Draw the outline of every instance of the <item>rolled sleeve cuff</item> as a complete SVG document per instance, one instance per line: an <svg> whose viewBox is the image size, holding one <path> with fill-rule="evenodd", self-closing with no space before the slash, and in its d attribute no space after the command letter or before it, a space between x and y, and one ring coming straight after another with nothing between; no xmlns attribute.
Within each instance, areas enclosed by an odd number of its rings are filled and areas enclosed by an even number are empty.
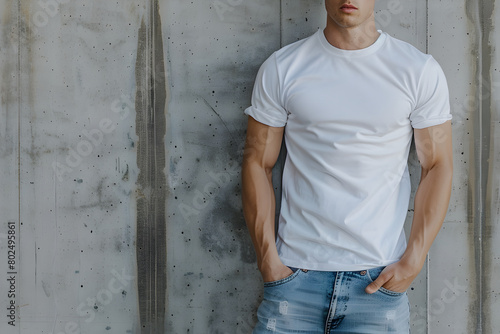
<svg viewBox="0 0 500 334"><path fill-rule="evenodd" d="M286 124L286 120L281 119L271 116L272 111L262 111L252 106L247 108L244 112L247 115L252 117L253 118L257 121L266 125L274 127L284 127Z"/></svg>

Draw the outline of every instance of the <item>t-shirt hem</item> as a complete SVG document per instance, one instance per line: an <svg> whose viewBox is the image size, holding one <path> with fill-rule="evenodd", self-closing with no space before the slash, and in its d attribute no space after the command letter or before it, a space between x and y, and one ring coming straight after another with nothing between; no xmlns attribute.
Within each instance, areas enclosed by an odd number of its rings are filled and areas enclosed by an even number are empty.
<svg viewBox="0 0 500 334"><path fill-rule="evenodd" d="M418 122L414 124L412 124L412 127L415 129L421 129L433 126L442 124L452 119L452 116L450 115L446 117L443 117L434 119L430 119Z"/></svg>
<svg viewBox="0 0 500 334"><path fill-rule="evenodd" d="M262 113L256 111L255 108L250 107L246 109L244 113L249 116L253 118L257 121L266 125L274 127L283 127L287 124L286 123L276 119L266 114L262 114Z"/></svg>
<svg viewBox="0 0 500 334"><path fill-rule="evenodd" d="M398 261L399 259L390 260L377 263L351 264L343 264L321 263L316 263L297 261L281 258L282 263L287 266L300 269L316 271L326 271L330 272L341 271L358 271L367 270L380 267L384 267L389 265Z"/></svg>

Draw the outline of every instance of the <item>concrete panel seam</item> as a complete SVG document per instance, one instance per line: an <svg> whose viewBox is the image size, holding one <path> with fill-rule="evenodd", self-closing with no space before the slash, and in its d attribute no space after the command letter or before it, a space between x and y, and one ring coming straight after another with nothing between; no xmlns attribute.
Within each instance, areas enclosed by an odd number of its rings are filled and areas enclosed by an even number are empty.
<svg viewBox="0 0 500 334"><path fill-rule="evenodd" d="M166 109L167 89L164 60L161 21L158 0L152 0L143 19L139 30L136 69L136 131L139 139L137 147L137 163L140 171L137 182L137 259L140 329L142 334L164 333L166 302L166 209L167 186L165 172L166 162L166 150L164 140L166 132Z"/></svg>

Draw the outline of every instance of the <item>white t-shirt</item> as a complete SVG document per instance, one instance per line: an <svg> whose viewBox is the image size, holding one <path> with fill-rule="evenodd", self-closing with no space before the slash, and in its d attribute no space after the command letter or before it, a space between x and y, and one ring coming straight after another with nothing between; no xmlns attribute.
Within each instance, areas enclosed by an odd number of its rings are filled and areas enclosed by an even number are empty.
<svg viewBox="0 0 500 334"><path fill-rule="evenodd" d="M266 60L259 70L253 91L252 104L245 112L261 123L275 127L285 127L285 138L287 153L282 182L282 198L277 241L278 252L283 263L288 266L312 270L333 271L351 271L383 266L398 261L407 246L403 229L410 197L410 183L407 161L414 128L418 129L441 124L451 119L447 83L439 64L430 56L422 53L412 46L382 32L374 44L362 50L344 50L333 47L325 38L323 31L319 31L312 36L282 48Z"/></svg>

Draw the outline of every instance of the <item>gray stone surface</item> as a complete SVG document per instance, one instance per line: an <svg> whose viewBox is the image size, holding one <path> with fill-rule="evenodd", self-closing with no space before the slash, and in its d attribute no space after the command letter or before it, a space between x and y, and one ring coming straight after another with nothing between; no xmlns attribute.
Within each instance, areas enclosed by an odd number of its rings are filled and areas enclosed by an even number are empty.
<svg viewBox="0 0 500 334"><path fill-rule="evenodd" d="M254 78L261 63L274 51L324 27L323 0L244 1L240 0L194 1L166 0L148 1L0 0L0 213L0 279L1 333L250 333L262 291L254 253L242 215L240 169L247 117L242 112L249 104ZM379 28L432 54L442 66L449 83L452 109L455 163L453 192L448 215L426 264L409 291L412 313L412 333L497 333L500 327L498 274L500 253L498 228L500 209L499 98L498 15L493 1L440 1L378 0L376 21ZM414 190L420 174L417 157L412 151L409 162ZM15 328L7 323L11 299L15 304ZM8 297L9 276L15 276L15 297ZM9 226L15 226L16 243L8 242ZM14 269L9 269L8 250L15 250ZM275 171L275 190L280 191L279 166ZM413 213L411 205L406 226L408 231Z"/></svg>

